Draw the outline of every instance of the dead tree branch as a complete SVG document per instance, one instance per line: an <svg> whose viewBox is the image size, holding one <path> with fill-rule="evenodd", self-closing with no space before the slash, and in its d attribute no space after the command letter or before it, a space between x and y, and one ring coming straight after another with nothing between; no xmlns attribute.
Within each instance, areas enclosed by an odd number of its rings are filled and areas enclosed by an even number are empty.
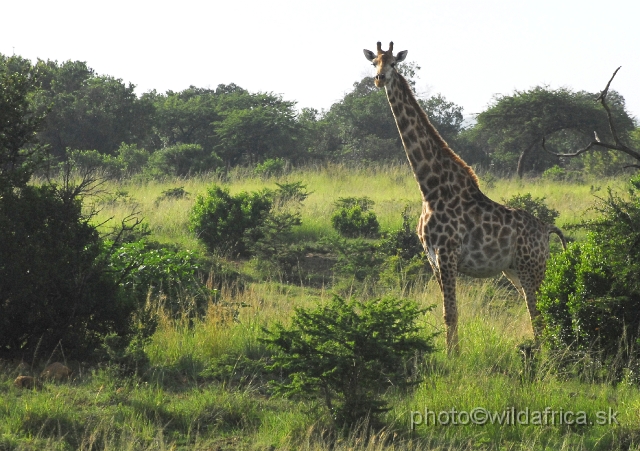
<svg viewBox="0 0 640 451"><path fill-rule="evenodd" d="M618 135L613 119L611 111L606 102L607 95L612 81L621 67L620 65L614 72L604 89L596 99L603 107L607 114L610 131L615 143L602 142L594 130L594 140L585 147L572 153L558 154L547 149L545 145L545 136L542 140L542 146L545 151L550 154L559 157L576 157L591 150L604 150L606 149L620 151L639 161L640 161L640 152L632 149L622 142ZM623 167L626 168L634 167L640 170L640 164L631 164Z"/></svg>

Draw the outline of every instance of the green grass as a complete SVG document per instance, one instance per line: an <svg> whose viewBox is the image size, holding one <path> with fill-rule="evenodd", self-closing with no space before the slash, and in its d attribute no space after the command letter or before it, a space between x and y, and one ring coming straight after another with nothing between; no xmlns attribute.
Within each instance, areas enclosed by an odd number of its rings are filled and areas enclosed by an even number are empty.
<svg viewBox="0 0 640 451"><path fill-rule="evenodd" d="M68 357L75 374L70 383L45 383L43 390L21 390L13 386L18 362L0 362L0 450L72 449L135 450L195 449L306 450L450 450L483 449L506 450L640 449L640 391L636 385L574 378L559 365L559 356L543 351L534 372L527 371L517 347L533 336L524 301L502 280L458 279L461 355L446 356L443 333L436 338L438 349L421 368L421 381L412 391L389 390L386 396L392 408L386 415L387 429L368 435L360 428L341 435L332 430L331 423L321 404L313 401L289 400L271 396L263 374L243 361L241 356L269 358L260 340L262 328L279 321L287 324L295 307L310 307L332 297L331 288L258 281L249 282L244 292L223 292L227 306L212 305L201 319L171 318L158 309L156 313L159 327L146 348L152 366L143 377L127 377L110 368L88 368ZM409 203L416 218L420 210L420 195L407 165L374 168L337 166L299 169L280 177L260 178L236 170L225 181L233 193L275 187L276 183L302 181L312 193L302 207L303 224L297 232L298 238L312 240L333 234L329 220L337 197L370 196L383 230L400 227L403 207ZM136 207L148 223L155 239L204 252L202 245L188 232L188 213L197 194L203 194L211 183L222 183L217 177L204 176L187 179L141 182L127 181L109 184L108 189L126 191L131 200L102 203L97 223L113 217L116 222ZM469 411L478 407L500 412L506 409L584 411L592 421L598 411L616 410L619 425L417 425L411 430L411 412ZM560 211L559 226L588 218L595 194L604 194L609 184L620 191L624 180L614 179L585 184L510 179L497 181L485 191L494 201L529 192L535 197L546 197L549 206ZM424 307L437 304L423 319L425 331L443 330L441 296L435 281L403 291L377 286L370 291L413 298ZM156 202L164 190L182 186L190 194L189 198ZM208 376L211 363L224 360L230 364L223 376ZM33 368L36 375L44 362Z"/></svg>

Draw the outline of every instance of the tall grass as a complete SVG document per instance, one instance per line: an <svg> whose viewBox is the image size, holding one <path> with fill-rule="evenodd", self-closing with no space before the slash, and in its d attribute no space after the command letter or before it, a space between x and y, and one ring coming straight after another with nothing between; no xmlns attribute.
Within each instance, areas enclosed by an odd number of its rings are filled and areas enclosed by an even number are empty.
<svg viewBox="0 0 640 451"><path fill-rule="evenodd" d="M322 405L312 400L291 400L273 397L259 374L234 384L233 372L241 372L241 357L269 359L260 341L262 330L277 321L287 324L295 307L307 307L324 301L332 295L330 289L282 284L277 281L248 283L246 289L223 291L223 303L210 304L205 315L199 318L170 316L156 307L157 330L145 348L152 364L147 374L128 378L111 368L85 368L76 362L74 380L64 384L46 383L43 390L20 390L12 385L18 362L0 362L0 449L163 450L167 449L342 450L507 450L640 449L640 390L632 383L572 378L562 367L558 355L542 352L532 367L524 359L519 347L533 336L525 303L505 281L458 278L461 354L447 357L443 333L436 338L437 351L420 368L421 381L411 390L389 389L386 397L392 408L386 415L387 429L372 432L363 427L337 432ZM332 165L320 168L300 168L278 177L260 178L239 169L222 179L215 175L158 181L123 181L109 185L110 191L126 191L129 197L101 201L97 223L112 217L115 222L136 208L148 223L156 239L191 249L204 249L188 230L188 213L194 201L212 183L225 183L234 192L274 188L276 183L302 181L312 193L303 205L299 237L315 238L332 233L329 216L338 197L367 196L376 202L374 209L384 230L400 226L403 207L409 203L419 215L420 197L413 177L406 165L379 167ZM478 406L495 412L510 409L585 411L591 420L598 411L616 410L619 424L574 426L553 424L539 425L411 425L412 412L470 411ZM579 221L606 185L621 186L619 179L583 184L512 179L495 181L484 191L495 200L529 192L536 197L546 197L549 206L560 211L559 225ZM370 291L412 298L423 306L437 305L421 319L426 333L444 330L440 289L432 279L424 284L401 289L374 285ZM207 367L227 356L230 363L226 378L218 379L207 376ZM190 197L157 201L165 190L182 186Z"/></svg>
<svg viewBox="0 0 640 451"><path fill-rule="evenodd" d="M162 242L175 243L187 248L204 250L200 242L188 231L188 216L196 196L205 194L208 186L214 183L227 185L233 195L241 191L256 191L266 188L276 188L276 183L302 181L312 193L306 200L301 211L303 224L294 231L301 240L334 234L330 220L336 200L341 197L370 197L375 203L373 210L377 214L382 230L398 229L402 224L401 214L406 205L411 208L411 214L417 218L421 210L421 197L412 173L406 164L379 166L351 166L340 164L329 164L322 167L305 167L292 170L282 175L269 177L260 177L239 168L223 178L218 173L187 178L168 178L161 180L124 180L107 184L106 189L112 192L126 192L130 199L99 203L101 210L95 219L96 223L102 223L113 218L106 226L120 220L133 210L137 210L149 225L156 239ZM560 182L528 178L494 179L488 184L481 183L486 194L491 198L499 202L516 194L530 193L535 197L545 197L549 206L559 211L558 225L572 224L594 216L595 212L588 210L594 203L596 195L604 195L607 187L622 188L624 179L598 179L580 183ZM181 186L189 194L186 198L158 200L165 190Z"/></svg>

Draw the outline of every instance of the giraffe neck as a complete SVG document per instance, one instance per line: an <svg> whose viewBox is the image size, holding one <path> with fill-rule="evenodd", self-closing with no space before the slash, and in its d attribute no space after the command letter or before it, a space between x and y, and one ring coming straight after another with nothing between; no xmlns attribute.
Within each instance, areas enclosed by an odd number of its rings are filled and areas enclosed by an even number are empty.
<svg viewBox="0 0 640 451"><path fill-rule="evenodd" d="M466 189L469 194L480 191L477 177L474 172L458 155L454 153L430 122L426 114L415 98L408 83L401 74L395 72L393 76L385 85L387 95L408 159L420 188L424 201L429 201L457 195L460 190Z"/></svg>

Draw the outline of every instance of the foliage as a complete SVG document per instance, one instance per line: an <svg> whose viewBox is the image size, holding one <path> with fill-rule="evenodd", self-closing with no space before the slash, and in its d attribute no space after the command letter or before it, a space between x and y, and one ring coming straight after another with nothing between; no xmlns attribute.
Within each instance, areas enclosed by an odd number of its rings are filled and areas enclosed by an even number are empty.
<svg viewBox="0 0 640 451"><path fill-rule="evenodd" d="M598 96L584 91L574 92L565 88L553 90L546 87L537 87L524 91L517 91L511 95L497 96L491 106L477 116L477 123L472 132L472 139L478 143L490 157L494 164L518 169L519 176L526 169L541 172L559 162L556 158L542 152L541 147L542 138L546 137L548 148L555 152L564 153L582 147L592 139L594 131L604 140L609 140L610 135L608 122L605 112L598 107L593 100ZM633 121L625 110L623 97L611 91L611 108L621 136L625 135L634 128Z"/></svg>
<svg viewBox="0 0 640 451"><path fill-rule="evenodd" d="M0 352L15 355L35 355L37 350L50 351L60 342L65 352L78 358L90 356L100 346L101 336L112 333L124 336L128 333L130 315L136 306L125 297L120 296L117 282L110 272L104 254L103 242L88 216L83 214L81 201L73 191L74 187L45 186L39 187L27 186L18 192L5 194L0 201L0 291L4 300L0 304Z"/></svg>
<svg viewBox="0 0 640 451"><path fill-rule="evenodd" d="M261 191L252 193L242 192L233 197L228 190L213 184L207 191L207 195L198 195L190 215L190 230L200 238L211 252L227 253L233 256L249 256L249 251L246 245L246 233L264 222L273 205L272 191L265 189Z"/></svg>
<svg viewBox="0 0 640 451"><path fill-rule="evenodd" d="M299 127L296 119L295 102L285 101L278 95L264 93L250 94L240 91L236 91L222 97L219 108L220 114L220 120L212 123L219 143L214 148L217 154L221 156L225 162L234 165L242 162L254 164L268 159L285 158L292 160L296 158L297 142L299 131Z"/></svg>
<svg viewBox="0 0 640 451"><path fill-rule="evenodd" d="M554 181L562 181L567 179L567 170L557 165L555 165L545 170L542 174L542 179Z"/></svg>
<svg viewBox="0 0 640 451"><path fill-rule="evenodd" d="M412 301L385 298L361 302L353 299L348 301L336 296L328 304L312 309L297 308L290 327L277 323L269 330L265 330L268 337L262 340L279 353L274 356L273 369L282 371L287 378L287 382L274 384L278 392L290 395L320 396L337 425L352 425L367 416L375 423L378 415L388 409L385 402L380 399L380 394L389 386L406 386L412 380L406 369L410 359L419 354L423 355L433 350L432 338L434 334L424 336L417 322L420 315L429 309L421 309Z"/></svg>
<svg viewBox="0 0 640 451"><path fill-rule="evenodd" d="M299 269L299 262L305 248L293 242L293 228L302 224L300 209L304 201L309 195L304 184L300 182L289 183L277 184L278 188L272 192L273 202L271 210L262 223L256 225L248 234L247 247L253 255L257 257L263 270L275 269L279 274L287 279L292 277Z"/></svg>
<svg viewBox="0 0 640 451"><path fill-rule="evenodd" d="M37 81L41 75L29 62L16 57L5 58L0 53L0 195L9 190L25 186L44 155L44 149L35 141L35 134L44 118L44 113L36 113L31 102L32 97L37 93Z"/></svg>
<svg viewBox="0 0 640 451"><path fill-rule="evenodd" d="M140 148L135 144L128 144L122 143L116 152L116 160L118 161L122 175L131 175L141 173L147 164L150 154L147 150Z"/></svg>
<svg viewBox="0 0 640 451"><path fill-rule="evenodd" d="M189 144L198 145L209 155L218 141L212 126L212 123L220 119L220 113L218 107L220 97L228 88L221 84L216 90L192 86L180 92L168 91L164 95L153 91L144 94L141 98L152 104L155 110L153 123L154 127L148 139L151 150L157 150L182 144ZM238 87L234 87L239 91L247 92Z"/></svg>
<svg viewBox="0 0 640 451"><path fill-rule="evenodd" d="M174 249L145 240L140 240L121 244L112 248L109 268L124 291L126 295L133 298L137 306L143 306L148 297L165 299L164 306L170 313L202 313L207 301L217 298L217 293L209 291L197 280L197 272L200 268L200 263L192 251ZM195 306L186 302L196 302Z"/></svg>
<svg viewBox="0 0 640 451"><path fill-rule="evenodd" d="M337 260L334 266L334 270L339 274L352 278L359 282L368 281L370 282L378 280L380 272L385 256L379 252L378 242L360 238L354 239L337 238L328 242L329 247L337 253Z"/></svg>
<svg viewBox="0 0 640 451"><path fill-rule="evenodd" d="M380 245L381 251L388 255L397 255L404 260L410 260L415 257L423 255L424 251L423 247L417 235L415 221L410 218L410 214L411 210L409 206L405 206L401 214L402 218L402 224L400 228L386 233Z"/></svg>
<svg viewBox="0 0 640 451"><path fill-rule="evenodd" d="M331 217L332 227L342 235L348 237L377 237L379 233L379 224L376 216L374 212L368 210L373 206L374 202L367 197L361 197L359 198L351 197L340 198L335 203L336 209Z"/></svg>
<svg viewBox="0 0 640 451"><path fill-rule="evenodd" d="M222 161L216 154L211 152L207 153L199 144L178 144L160 149L150 155L147 165L146 170L150 175L155 177L162 176L185 176L209 171L213 171L222 166Z"/></svg>
<svg viewBox="0 0 640 451"><path fill-rule="evenodd" d="M438 93L424 100L419 99L419 104L427 114L430 121L445 140L450 143L454 141L458 135L463 129L464 116L463 115L463 107L449 101L440 93Z"/></svg>
<svg viewBox="0 0 640 451"><path fill-rule="evenodd" d="M383 238L379 244L379 251L386 256L380 274L380 280L387 285L396 286L402 290L411 287L432 273L427 262L423 247L417 235L414 221L410 219L410 209L407 205L402 212L402 226L398 229L385 233Z"/></svg>
<svg viewBox="0 0 640 451"><path fill-rule="evenodd" d="M556 210L547 206L545 202L546 197L538 197L534 198L529 192L525 194L516 194L507 200L503 198L502 201L505 206L522 210L531 214L546 224L554 224L556 219L561 214Z"/></svg>
<svg viewBox="0 0 640 451"><path fill-rule="evenodd" d="M609 356L617 354L624 344L633 343L640 335L640 253L640 179L636 177L631 183L628 200L614 194L610 190L607 199L600 199L596 209L601 213L601 217L585 224L589 232L587 241L571 245L566 252L555 256L550 260L546 278L540 290L539 305L545 321L549 340L557 346L573 345L584 351L599 351Z"/></svg>
<svg viewBox="0 0 640 451"><path fill-rule="evenodd" d="M131 144L141 143L148 131L152 106L144 100L138 99L134 91L135 87L131 82L127 85L120 79L105 75L97 75L85 62L75 61L58 62L50 61L38 61L37 67L42 74L40 82L42 88L34 99L34 105L41 110L51 109L38 136L41 142L47 145L54 156L62 158L67 148L85 150L93 149L103 154L113 155L123 142Z"/></svg>
<svg viewBox="0 0 640 451"><path fill-rule="evenodd" d="M256 165L254 169L254 174L261 176L268 176L277 175L281 174L284 170L287 164L286 160L279 158L268 158L263 162Z"/></svg>

